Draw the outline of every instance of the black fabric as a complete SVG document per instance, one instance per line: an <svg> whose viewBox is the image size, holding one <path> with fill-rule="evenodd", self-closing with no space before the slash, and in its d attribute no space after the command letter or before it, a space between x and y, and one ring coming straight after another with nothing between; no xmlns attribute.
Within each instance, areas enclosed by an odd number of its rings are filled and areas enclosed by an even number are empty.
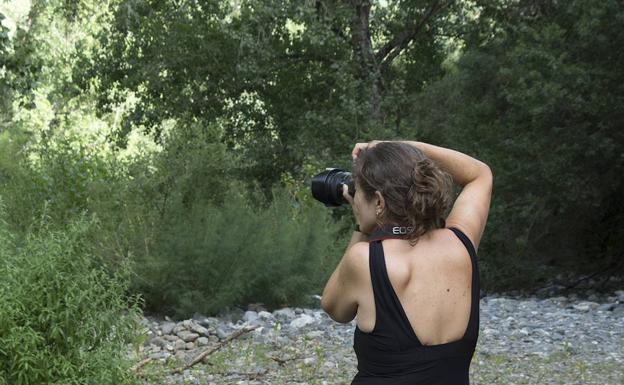
<svg viewBox="0 0 624 385"><path fill-rule="evenodd" d="M472 284L470 317L463 339L439 345L422 345L413 330L396 294L391 285L386 268L382 239L369 241L370 253L369 263L375 302L376 317L374 329L371 333L364 333L356 326L353 345L358 361L358 372L350 385L469 385L469 367L477 343L479 326L479 273L476 252L469 238L457 228L450 228L467 247L472 263Z"/></svg>

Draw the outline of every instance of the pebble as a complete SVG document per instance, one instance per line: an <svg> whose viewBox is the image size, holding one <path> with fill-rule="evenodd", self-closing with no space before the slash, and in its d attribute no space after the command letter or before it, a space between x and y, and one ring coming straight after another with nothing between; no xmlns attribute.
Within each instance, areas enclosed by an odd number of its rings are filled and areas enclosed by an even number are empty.
<svg viewBox="0 0 624 385"><path fill-rule="evenodd" d="M543 358L562 351L580 357L587 365L598 364L607 357L624 366L624 290L617 290L606 296L594 292L578 295L543 297L528 296L524 297L501 294L483 296L480 301L480 326L478 345L479 354L488 355L503 354L510 357L535 355ZM321 308L286 308L272 311L258 310L237 311L218 317L207 317L197 314L191 319L175 323L166 317L162 319L148 316L142 322L146 329L147 338L139 355L164 362L173 359L181 360L196 356L202 350L216 345L240 328L259 325L257 329L240 337L253 339L253 346L263 345L267 355L289 360L290 364L313 368L328 375L347 370L355 372L356 359L353 350L353 336L356 320L346 324L335 323ZM167 383L180 383L184 377L189 384L239 383L269 383L254 381L250 376L221 378L203 372L205 365L198 365L191 374L170 376ZM250 364L241 358L229 363L250 372L276 371L280 364L271 360L264 364ZM304 345L304 340L313 341L325 354L321 361L313 349L301 349L302 357L295 357L291 350ZM332 383L320 379L318 383Z"/></svg>

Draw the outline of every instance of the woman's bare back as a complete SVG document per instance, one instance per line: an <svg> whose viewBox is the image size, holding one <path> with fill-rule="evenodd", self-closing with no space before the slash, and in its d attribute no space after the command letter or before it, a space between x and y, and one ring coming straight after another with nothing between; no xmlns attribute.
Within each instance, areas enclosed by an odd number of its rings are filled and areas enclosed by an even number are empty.
<svg viewBox="0 0 624 385"><path fill-rule="evenodd" d="M413 248L406 240L394 239L385 239L382 243L389 280L415 333L422 345L438 345L460 340L466 331L469 321L471 305L472 266L469 253L458 237L447 228L428 231ZM356 321L358 328L365 333L370 333L374 329L376 317L372 284L369 271L364 287L359 293Z"/></svg>

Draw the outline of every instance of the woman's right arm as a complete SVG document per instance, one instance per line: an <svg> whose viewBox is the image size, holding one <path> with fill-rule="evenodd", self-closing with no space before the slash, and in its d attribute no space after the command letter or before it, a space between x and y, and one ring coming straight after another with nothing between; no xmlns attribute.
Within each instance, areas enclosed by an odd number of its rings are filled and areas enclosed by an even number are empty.
<svg viewBox="0 0 624 385"><path fill-rule="evenodd" d="M421 142L411 141L402 141L420 149L440 167L452 176L454 182L463 187L454 204L446 220L446 227L456 227L466 234L477 250L486 224L490 206L493 181L493 175L488 165L479 160L457 151Z"/></svg>

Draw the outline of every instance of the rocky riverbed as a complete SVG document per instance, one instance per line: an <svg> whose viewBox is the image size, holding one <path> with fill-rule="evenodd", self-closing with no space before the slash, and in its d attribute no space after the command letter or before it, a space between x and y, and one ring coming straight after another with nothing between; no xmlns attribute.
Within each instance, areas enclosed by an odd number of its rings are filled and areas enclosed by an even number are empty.
<svg viewBox="0 0 624 385"><path fill-rule="evenodd" d="M144 361L138 371L147 384L349 384L356 372L356 359L352 348L355 320L343 325L332 320L319 308L284 308L271 312L250 305L250 310L231 312L220 317L195 316L188 320L173 322L167 318L147 317L143 320L146 341L137 350L129 349L129 353L136 362ZM505 295L483 296L480 301L480 335L470 371L471 384L624 384L624 289L602 295L591 294L583 298L575 294L567 296L513 298ZM173 375L173 370L189 363L203 351L218 348L199 363ZM240 330L256 328L228 341L228 337Z"/></svg>

